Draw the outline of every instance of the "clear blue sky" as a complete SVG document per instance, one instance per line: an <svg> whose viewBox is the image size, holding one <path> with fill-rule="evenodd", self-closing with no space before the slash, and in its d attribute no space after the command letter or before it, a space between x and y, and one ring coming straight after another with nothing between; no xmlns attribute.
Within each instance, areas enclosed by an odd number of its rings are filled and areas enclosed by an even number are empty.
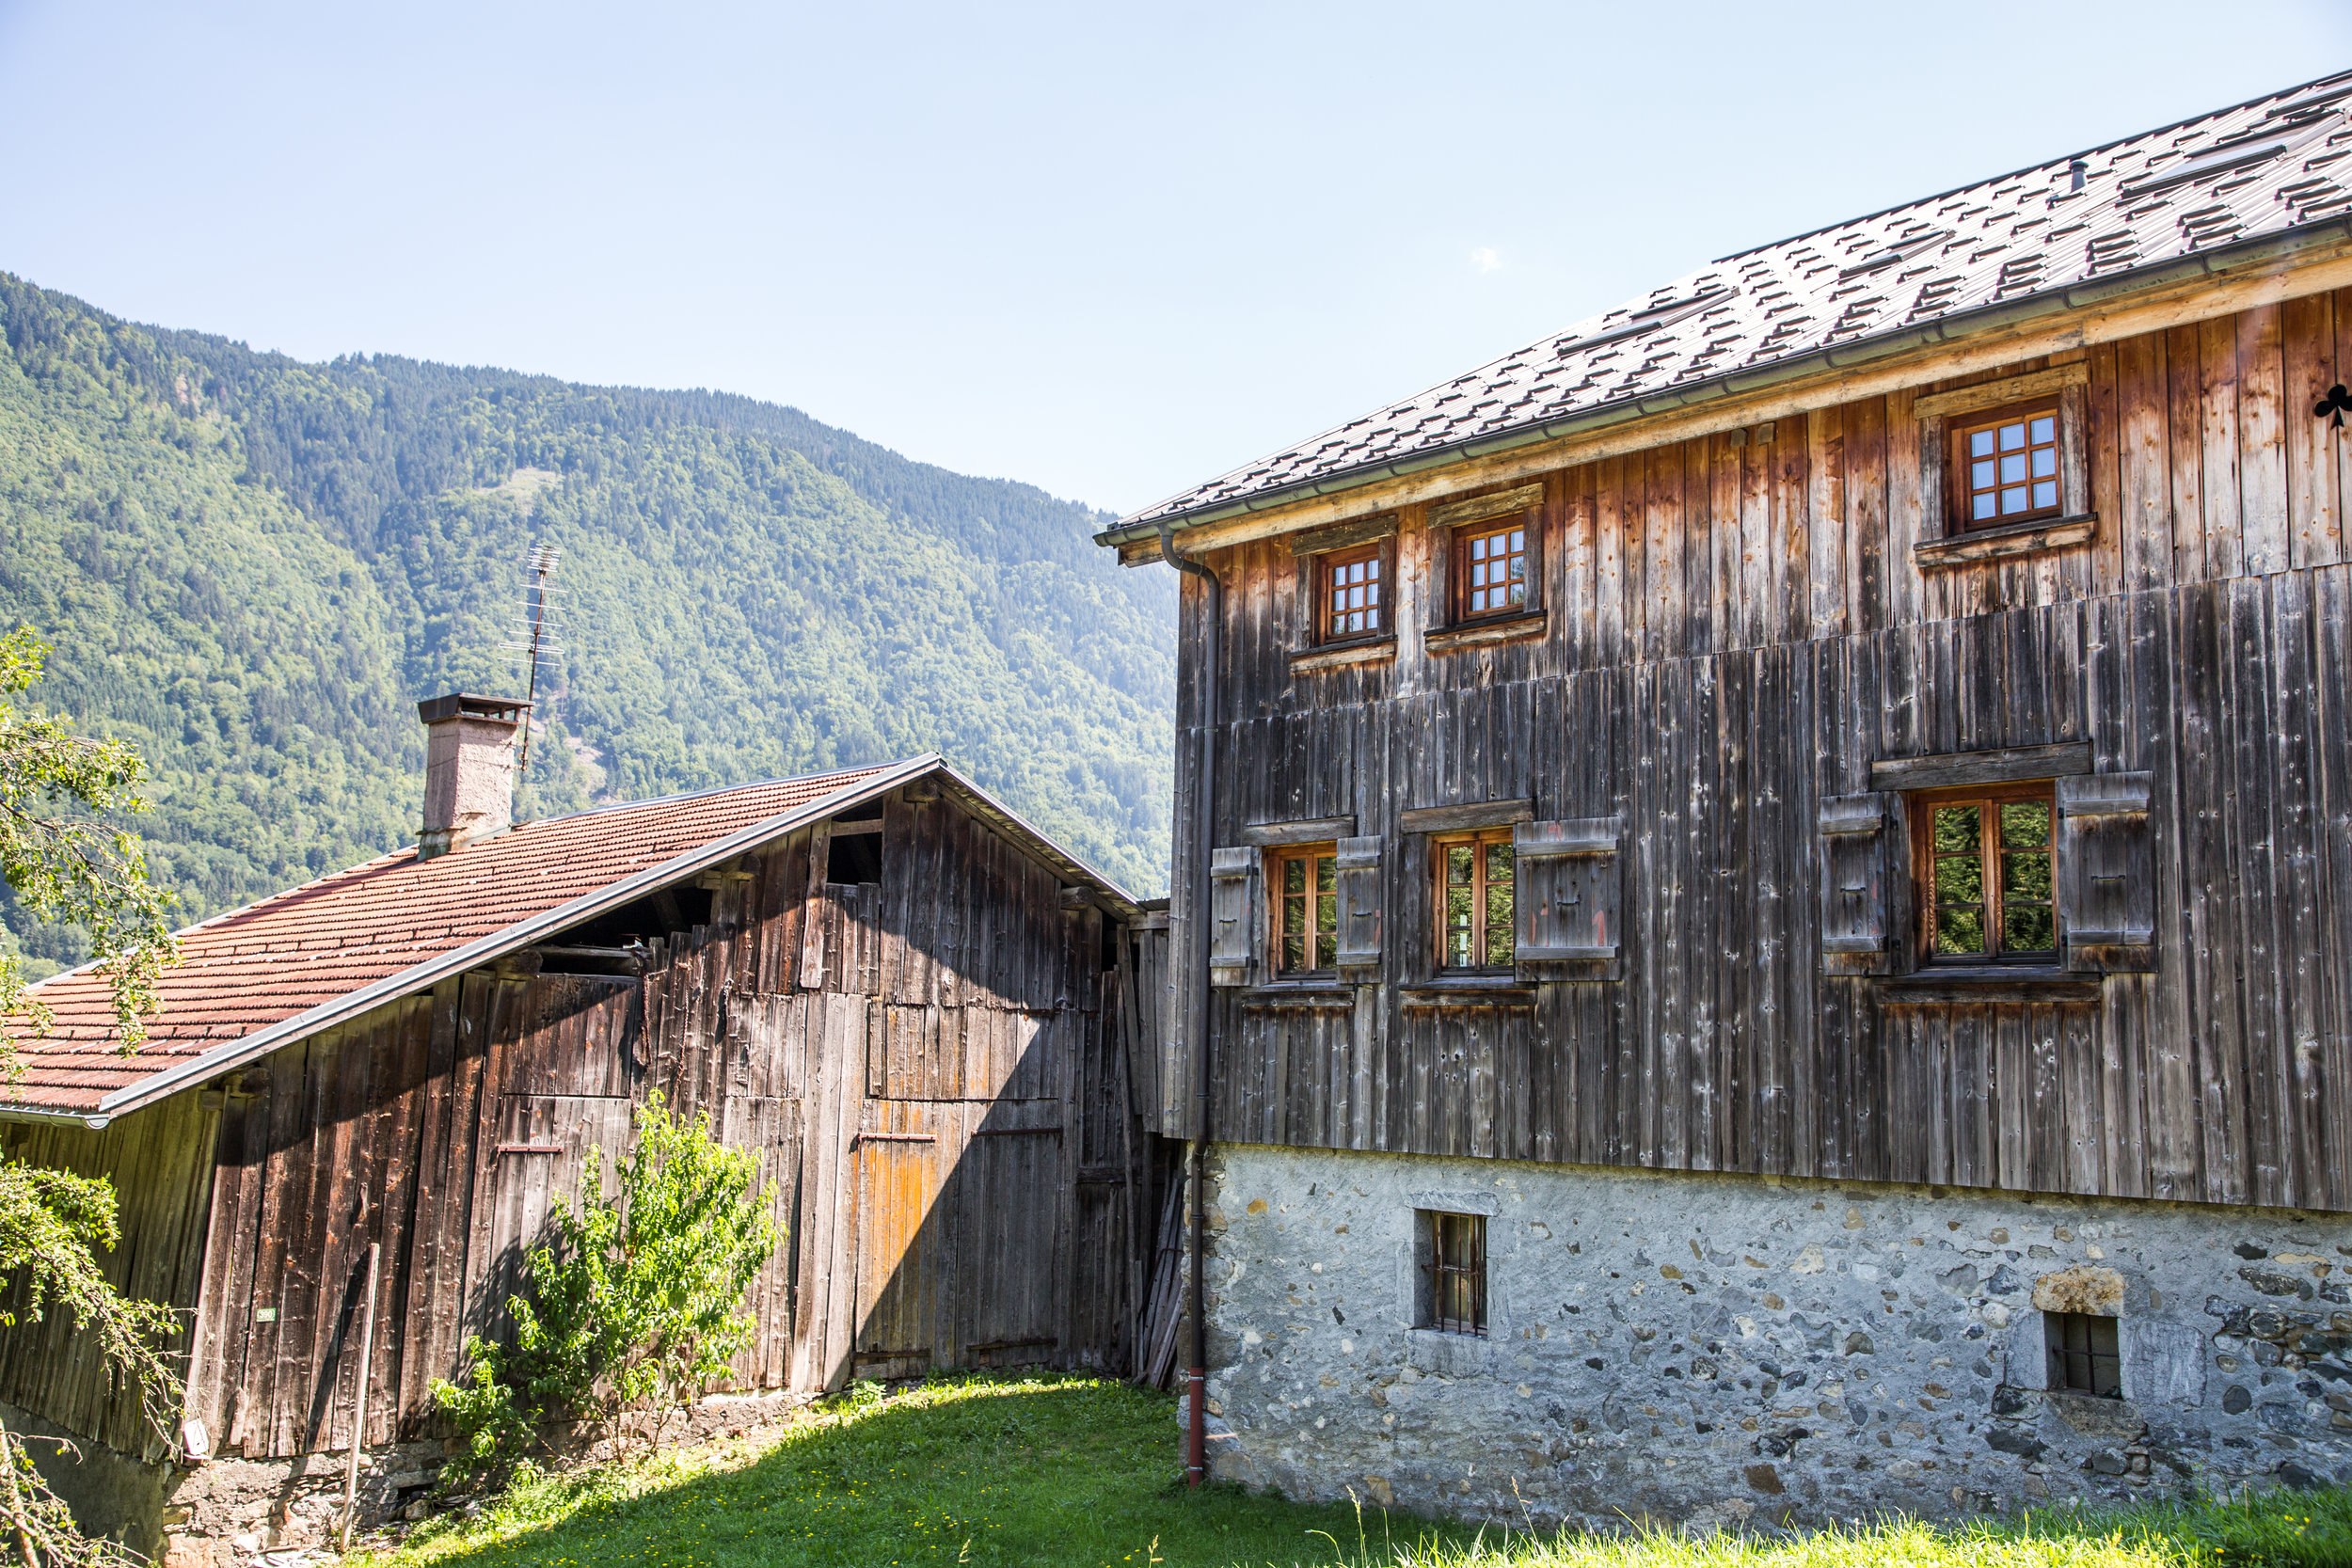
<svg viewBox="0 0 2352 1568"><path fill-rule="evenodd" d="M136 320L211 330L310 359L358 350L509 367L595 382L714 387L787 403L914 456L1128 510L1471 366L1717 256L2352 66L2352 8L2340 3L1850 5L824 6L422 3L169 6L0 0L0 267Z"/></svg>

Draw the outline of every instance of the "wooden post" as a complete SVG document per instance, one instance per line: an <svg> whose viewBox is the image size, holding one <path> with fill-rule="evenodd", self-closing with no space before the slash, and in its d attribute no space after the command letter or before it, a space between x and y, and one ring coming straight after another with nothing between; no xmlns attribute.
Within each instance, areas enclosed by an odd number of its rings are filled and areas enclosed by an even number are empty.
<svg viewBox="0 0 2352 1568"><path fill-rule="evenodd" d="M381 1243L372 1243L370 1247L360 1359L355 1399L354 1422L347 1470L345 1506L342 1523L339 1551L348 1554L356 1511L356 1490L362 1450L373 1346L373 1326L376 1302Z"/></svg>

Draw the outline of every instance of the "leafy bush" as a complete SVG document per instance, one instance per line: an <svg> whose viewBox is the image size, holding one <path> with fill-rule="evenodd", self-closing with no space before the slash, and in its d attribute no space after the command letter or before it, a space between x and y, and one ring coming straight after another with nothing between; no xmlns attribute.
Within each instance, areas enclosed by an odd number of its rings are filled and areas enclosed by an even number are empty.
<svg viewBox="0 0 2352 1568"><path fill-rule="evenodd" d="M437 1381L433 1396L468 1443L457 1473L481 1479L505 1471L524 1455L548 1420L585 1418L619 1433L615 1418L629 1407L665 1409L697 1397L749 1340L756 1323L741 1307L744 1291L783 1239L757 1180L757 1156L717 1141L705 1111L690 1124L674 1117L657 1093L637 1112L637 1147L618 1166L617 1194L604 1196L601 1153L591 1150L583 1169L579 1208L555 1200L544 1240L527 1255L524 1289L508 1301L516 1329L512 1343L469 1336L464 1382Z"/></svg>

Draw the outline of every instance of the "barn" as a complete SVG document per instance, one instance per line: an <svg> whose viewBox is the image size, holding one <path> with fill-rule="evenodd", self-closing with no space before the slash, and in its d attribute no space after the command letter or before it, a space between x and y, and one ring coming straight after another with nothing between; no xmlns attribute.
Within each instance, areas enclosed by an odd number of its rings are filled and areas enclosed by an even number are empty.
<svg viewBox="0 0 2352 1568"><path fill-rule="evenodd" d="M1805 1523L2352 1478L2352 75L2333 77L1713 261L1622 306L1141 511L1099 536L1130 562L1183 568L1172 1020L1159 1105L1207 1177L1193 1210L1192 1465L1260 1487L1512 1520Z"/></svg>
<svg viewBox="0 0 2352 1568"><path fill-rule="evenodd" d="M13 1157L112 1178L121 1197L123 1242L110 1261L121 1290L185 1311L186 1413L175 1445L159 1442L56 1319L0 1336L0 1414L18 1429L71 1433L86 1454L62 1479L84 1511L183 1563L224 1561L240 1535L275 1546L317 1539L342 1471L313 1457L363 1446L376 1509L414 1497L437 1449L429 1386L455 1373L468 1332L495 1332L521 1255L592 1149L623 1150L635 1107L653 1092L760 1156L765 1189L789 1239L750 1291L759 1332L733 1370L737 1391L807 1392L930 1369L1035 1365L1126 1371L1135 1357L1159 1170L1135 1086L1156 1053L1156 1011L1137 1006L1135 950L1165 924L935 756L622 805L545 821L510 822L513 746L526 704L456 693L421 705L429 759L421 844L190 927L145 1049L118 1055L103 983L76 973L40 987L56 1026L23 1045L26 1069L0 1117L0 1145Z"/></svg>

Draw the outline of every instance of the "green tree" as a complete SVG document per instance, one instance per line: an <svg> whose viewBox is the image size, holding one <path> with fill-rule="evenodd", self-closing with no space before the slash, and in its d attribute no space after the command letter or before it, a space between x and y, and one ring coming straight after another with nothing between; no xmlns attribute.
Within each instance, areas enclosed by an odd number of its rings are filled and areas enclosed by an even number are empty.
<svg viewBox="0 0 2352 1568"><path fill-rule="evenodd" d="M760 1186L756 1155L723 1144L711 1134L707 1111L690 1124L671 1115L658 1092L637 1113L637 1147L619 1165L616 1195L604 1196L600 1151L592 1150L583 1165L579 1211L557 1199L543 1241L527 1255L525 1289L508 1301L516 1330L512 1343L469 1336L466 1382L437 1382L433 1393L468 1442L466 1472L494 1478L522 1458L548 1419L581 1416L612 1427L628 1407L666 1410L697 1398L751 1339L755 1321L742 1310L744 1291L783 1239Z"/></svg>
<svg viewBox="0 0 2352 1568"><path fill-rule="evenodd" d="M156 982L176 951L167 916L173 895L150 883L139 840L130 830L89 814L132 814L147 809L139 791L144 768L136 751L124 743L75 736L66 724L36 708L20 709L12 701L40 680L49 649L28 626L0 640L0 872L19 905L42 920L73 922L87 932L92 959L113 990L121 1050L128 1053L145 1037L144 1019L157 1009ZM44 1031L51 1015L25 985L21 955L0 952L0 1037L6 1039L5 1071L11 1080L20 1072L13 1027L21 1019Z"/></svg>
<svg viewBox="0 0 2352 1568"><path fill-rule="evenodd" d="M70 921L87 931L90 948L114 994L121 1051L135 1052L157 1003L155 982L175 951L166 914L171 895L149 884L137 836L88 814L137 812L143 766L132 747L81 736L36 708L21 712L11 701L39 681L47 649L28 627L0 640L0 873L20 905L46 919ZM86 1341L96 1343L118 1390L136 1398L151 1425L168 1441L182 1402L180 1383L157 1349L177 1326L168 1308L119 1295L96 1256L119 1244L117 1196L109 1181L0 1159L0 1285L21 1288L21 1315L28 1323L62 1309ZM32 1464L22 1435L0 1427L0 1503L25 1565L138 1561L111 1543L85 1536ZM0 1041L10 1079L21 1070L16 1033L47 1027L49 1013L26 988L17 955L0 955ZM0 1311L0 1326L16 1327L20 1313Z"/></svg>

